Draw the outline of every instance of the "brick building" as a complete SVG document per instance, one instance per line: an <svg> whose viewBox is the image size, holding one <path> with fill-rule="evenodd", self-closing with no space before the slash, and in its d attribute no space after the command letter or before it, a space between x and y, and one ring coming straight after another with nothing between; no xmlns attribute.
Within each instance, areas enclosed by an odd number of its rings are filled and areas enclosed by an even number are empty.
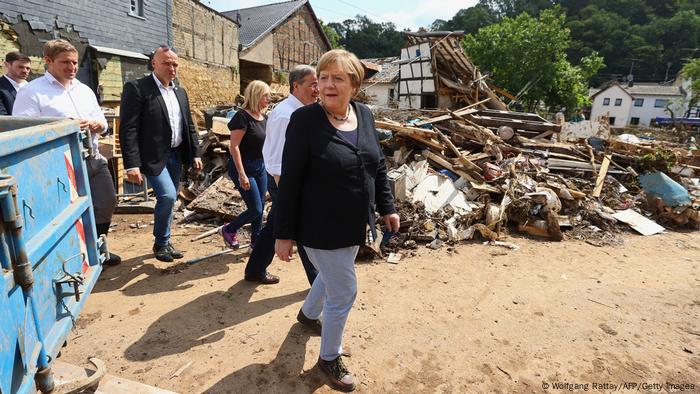
<svg viewBox="0 0 700 394"><path fill-rule="evenodd" d="M285 2L229 11L222 13L240 23L239 38L241 47L240 58L241 85L258 78L268 83L286 81L286 74L297 64L310 64L316 62L322 54L332 48L308 0L294 0Z"/></svg>
<svg viewBox="0 0 700 394"><path fill-rule="evenodd" d="M195 0L173 0L173 45L178 51L180 58L179 83L187 89L194 114L198 118L201 110L214 106L233 103L240 90L240 80L238 50L238 43L239 26L237 22Z"/></svg>

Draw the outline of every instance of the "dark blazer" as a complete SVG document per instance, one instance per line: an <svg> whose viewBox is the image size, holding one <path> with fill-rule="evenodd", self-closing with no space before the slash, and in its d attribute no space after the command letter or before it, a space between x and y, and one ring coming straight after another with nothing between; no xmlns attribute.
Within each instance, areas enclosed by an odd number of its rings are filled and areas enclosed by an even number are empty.
<svg viewBox="0 0 700 394"><path fill-rule="evenodd" d="M297 110L292 114L286 133L278 198L275 210L274 234L276 239L293 239L308 247L327 250L365 244L366 227L375 208L382 215L395 213L394 201L388 181L385 160L377 136L372 113L365 105L352 102L358 121L358 146L356 147L341 136L328 119L322 107L318 104L308 105Z"/></svg>
<svg viewBox="0 0 700 394"><path fill-rule="evenodd" d="M5 76L0 76L0 115L11 115L13 106L15 99L17 93L14 87L10 82Z"/></svg>
<svg viewBox="0 0 700 394"><path fill-rule="evenodd" d="M159 175L165 166L171 149L172 135L169 118L165 102L152 75L148 75L135 81L129 81L124 86L121 99L119 137L125 169L139 167L142 173L146 175ZM174 90L180 106L182 117L183 142L178 147L184 165L191 165L194 157L200 157L198 137L191 115L187 93L183 88L179 87Z"/></svg>

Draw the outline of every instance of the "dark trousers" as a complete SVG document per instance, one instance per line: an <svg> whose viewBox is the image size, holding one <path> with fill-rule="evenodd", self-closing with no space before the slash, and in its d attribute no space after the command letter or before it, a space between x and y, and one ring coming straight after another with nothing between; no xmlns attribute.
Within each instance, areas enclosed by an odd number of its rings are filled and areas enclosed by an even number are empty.
<svg viewBox="0 0 700 394"><path fill-rule="evenodd" d="M245 270L245 276L260 277L265 275L267 268L271 263L275 254L274 249L275 240L273 234L274 215L278 189L273 177L269 176L267 183L269 192L272 200L272 205L267 217L265 225L260 232L253 250L251 254ZM304 248L298 243L297 248L309 283L312 284L318 273L308 257Z"/></svg>
<svg viewBox="0 0 700 394"><path fill-rule="evenodd" d="M244 224L251 223L251 244L254 248L257 242L257 238L262 226L265 195L267 188L267 173L265 169L263 159L245 160L243 158L242 163L250 184L249 190L244 190L241 186L238 178L239 174L231 158L228 163L228 174L246 204L247 209L226 225L226 232L237 232Z"/></svg>

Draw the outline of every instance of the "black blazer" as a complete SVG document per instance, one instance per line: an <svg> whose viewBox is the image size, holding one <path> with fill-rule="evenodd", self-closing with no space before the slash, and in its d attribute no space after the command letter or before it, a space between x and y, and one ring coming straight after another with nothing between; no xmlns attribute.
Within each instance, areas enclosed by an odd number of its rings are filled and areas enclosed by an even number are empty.
<svg viewBox="0 0 700 394"><path fill-rule="evenodd" d="M159 175L165 166L171 149L172 132L165 102L152 75L148 75L135 81L129 81L124 86L121 99L119 137L125 169L139 167L142 173L146 175ZM198 137L189 108L188 96L184 88L179 87L174 91L180 106L182 117L183 142L178 147L184 165L191 165L194 157L200 157Z"/></svg>
<svg viewBox="0 0 700 394"><path fill-rule="evenodd" d="M14 87L10 82L5 76L0 76L0 115L11 115L13 106L15 99L17 93Z"/></svg>
<svg viewBox="0 0 700 394"><path fill-rule="evenodd" d="M384 156L378 141L372 113L365 105L352 102L358 121L358 147L354 146L339 134L329 121L322 107L318 104L308 105L297 110L292 114L286 133L278 198L275 210L274 234L276 239L293 239L308 247L328 250L364 244L368 220L375 208L382 215L395 213L394 201L388 181Z"/></svg>

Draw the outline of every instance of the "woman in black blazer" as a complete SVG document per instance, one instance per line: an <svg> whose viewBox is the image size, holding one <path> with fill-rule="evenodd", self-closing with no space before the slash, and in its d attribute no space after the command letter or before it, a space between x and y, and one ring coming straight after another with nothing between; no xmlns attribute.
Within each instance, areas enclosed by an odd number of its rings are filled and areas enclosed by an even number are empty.
<svg viewBox="0 0 700 394"><path fill-rule="evenodd" d="M383 218L390 231L399 231L399 221L387 177L384 157L378 141L372 114L365 105L350 101L360 88L364 73L362 66L355 55L344 50L332 50L323 55L317 67L321 103L309 105L296 110L291 117L286 134L275 224L276 252L280 259L290 261L293 239L300 242L319 273L297 317L301 323L316 329L321 328L321 348L318 366L329 378L334 388L345 391L353 391L356 384L341 359L343 330L357 291L354 261L360 245L365 242L367 226L373 233L375 208ZM323 312L323 323L318 319Z"/></svg>

